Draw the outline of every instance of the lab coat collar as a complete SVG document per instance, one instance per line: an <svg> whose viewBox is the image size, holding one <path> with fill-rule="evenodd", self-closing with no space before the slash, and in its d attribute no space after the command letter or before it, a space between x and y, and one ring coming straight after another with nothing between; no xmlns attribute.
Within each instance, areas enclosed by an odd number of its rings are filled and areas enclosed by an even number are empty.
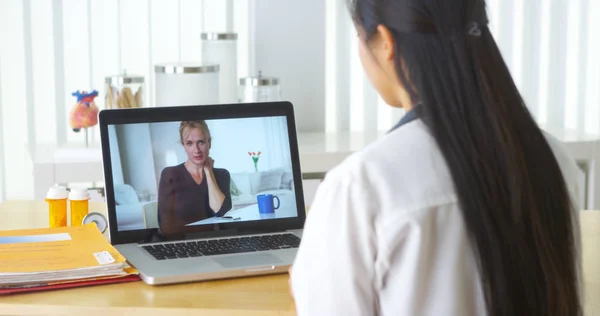
<svg viewBox="0 0 600 316"><path fill-rule="evenodd" d="M402 126L419 118L414 108L413 108L407 112L400 120L388 133L393 131Z"/></svg>

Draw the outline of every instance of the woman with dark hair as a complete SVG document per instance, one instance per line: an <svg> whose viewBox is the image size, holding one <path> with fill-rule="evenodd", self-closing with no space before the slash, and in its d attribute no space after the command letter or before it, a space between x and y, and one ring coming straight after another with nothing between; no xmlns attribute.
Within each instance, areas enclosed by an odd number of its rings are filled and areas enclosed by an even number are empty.
<svg viewBox="0 0 600 316"><path fill-rule="evenodd" d="M360 58L367 76L388 105L404 108L408 113L386 136L351 157L329 172L319 188L308 215L300 247L290 276L291 288L299 315L491 315L498 316L531 315L582 315L579 224L577 213L577 165L556 139L542 132L525 106L489 30L484 0L352 0L349 8L358 33Z"/></svg>

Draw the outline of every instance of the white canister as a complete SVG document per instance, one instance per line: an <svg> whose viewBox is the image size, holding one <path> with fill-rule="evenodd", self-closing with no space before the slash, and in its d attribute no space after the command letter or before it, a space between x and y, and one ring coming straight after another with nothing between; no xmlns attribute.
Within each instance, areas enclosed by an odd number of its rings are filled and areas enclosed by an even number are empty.
<svg viewBox="0 0 600 316"><path fill-rule="evenodd" d="M219 75L220 69L219 65L202 63L187 63L178 62L174 63L155 64L155 102L156 106L208 105L219 103Z"/></svg>
<svg viewBox="0 0 600 316"><path fill-rule="evenodd" d="M219 99L220 103L233 103L237 102L237 82L238 78L237 71L237 33L201 33L201 45L202 49L201 54L202 61L211 64L218 64L220 68L220 95Z"/></svg>

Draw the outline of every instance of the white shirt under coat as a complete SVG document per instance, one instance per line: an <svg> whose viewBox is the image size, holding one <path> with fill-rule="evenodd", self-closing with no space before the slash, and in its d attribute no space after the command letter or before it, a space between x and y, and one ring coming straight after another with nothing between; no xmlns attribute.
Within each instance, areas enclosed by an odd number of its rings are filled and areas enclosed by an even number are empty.
<svg viewBox="0 0 600 316"><path fill-rule="evenodd" d="M422 121L415 120L396 129L364 149L351 155L345 161L329 172L319 187L309 211L301 243L290 277L298 315L361 315L485 315L485 305L473 252L468 239L450 173L441 153ZM581 171L559 141L547 134L548 140L556 156L572 196L579 196L578 179Z"/></svg>

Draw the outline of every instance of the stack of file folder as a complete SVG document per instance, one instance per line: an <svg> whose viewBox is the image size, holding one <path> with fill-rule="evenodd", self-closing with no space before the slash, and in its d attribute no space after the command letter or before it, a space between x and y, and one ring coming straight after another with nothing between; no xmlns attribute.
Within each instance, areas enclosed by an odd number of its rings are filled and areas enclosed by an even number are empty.
<svg viewBox="0 0 600 316"><path fill-rule="evenodd" d="M40 229L0 231L0 294L89 285L139 280L138 271L129 265L126 260L104 237L94 223L78 226Z"/></svg>

